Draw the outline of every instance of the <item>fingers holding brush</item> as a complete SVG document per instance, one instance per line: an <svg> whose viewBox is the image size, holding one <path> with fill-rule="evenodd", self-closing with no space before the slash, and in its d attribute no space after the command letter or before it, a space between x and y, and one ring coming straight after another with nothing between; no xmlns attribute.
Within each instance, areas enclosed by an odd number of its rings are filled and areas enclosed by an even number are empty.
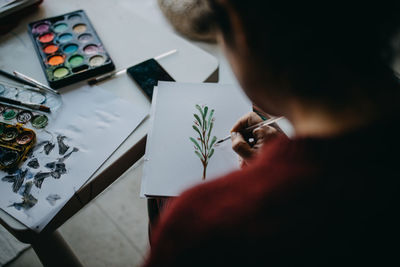
<svg viewBox="0 0 400 267"><path fill-rule="evenodd" d="M238 132L232 132L231 134L232 148L241 158L246 159L250 159L253 155L255 151L254 150L246 140L245 140L243 135Z"/></svg>
<svg viewBox="0 0 400 267"><path fill-rule="evenodd" d="M238 120L233 127L232 126L231 132L241 132L245 130L247 128L257 124L263 121L260 116L256 113L254 112L250 112L245 115Z"/></svg>
<svg viewBox="0 0 400 267"><path fill-rule="evenodd" d="M280 132L276 129L270 126L265 126L257 128L254 131L248 135L244 135L238 132L231 132L232 149L244 160L249 160L255 156L256 154L260 152L263 145L270 142L279 136Z"/></svg>
<svg viewBox="0 0 400 267"><path fill-rule="evenodd" d="M272 126L266 125L258 126L256 125L263 121L256 113L252 112L242 117L234 126L231 133L232 148L241 158L241 166L247 165L248 161L260 152L263 145L273 140L281 134L277 129ZM255 126L254 130L246 131L249 127Z"/></svg>
<svg viewBox="0 0 400 267"><path fill-rule="evenodd" d="M257 128L253 130L253 134L255 141L253 148L257 148L258 149L262 147L265 144L270 142L276 138L282 133L272 126L265 125Z"/></svg>
<svg viewBox="0 0 400 267"><path fill-rule="evenodd" d="M241 157L245 160L251 158L255 152L253 148L248 141L249 136L245 136L240 132L243 132L249 127L257 124L263 121L255 112L250 112L242 117L236 122L231 131L232 149Z"/></svg>

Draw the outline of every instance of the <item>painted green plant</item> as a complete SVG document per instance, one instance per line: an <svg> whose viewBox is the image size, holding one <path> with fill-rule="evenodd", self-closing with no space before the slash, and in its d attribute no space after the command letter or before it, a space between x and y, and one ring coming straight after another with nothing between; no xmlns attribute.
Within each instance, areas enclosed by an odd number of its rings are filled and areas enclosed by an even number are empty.
<svg viewBox="0 0 400 267"><path fill-rule="evenodd" d="M214 153L214 146L217 139L216 135L211 137L211 135L215 120L214 116L214 112L213 108L208 114L209 109L207 106L203 106L195 105L196 109L198 110L199 114L193 114L195 119L192 127L196 132L198 136L196 137L188 137L194 145L194 153L199 157L201 162L203 166L203 175L202 179L205 180L206 178L206 172L209 161Z"/></svg>

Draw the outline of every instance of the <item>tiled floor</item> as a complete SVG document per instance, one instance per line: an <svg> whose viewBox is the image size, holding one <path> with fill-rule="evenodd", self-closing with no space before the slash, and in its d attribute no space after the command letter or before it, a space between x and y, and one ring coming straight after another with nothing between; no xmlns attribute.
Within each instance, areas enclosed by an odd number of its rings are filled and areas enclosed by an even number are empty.
<svg viewBox="0 0 400 267"><path fill-rule="evenodd" d="M147 225L148 221L147 217L146 200L139 198L140 182L142 171L142 164L140 163L130 169L111 186L96 199L67 222L60 228L60 232L84 266L94 266L98 267L107 266L139 266L143 261L148 247L147 230ZM36 255L32 249L28 249L19 257L7 266L12 267L23 267L28 266L33 267L42 266Z"/></svg>

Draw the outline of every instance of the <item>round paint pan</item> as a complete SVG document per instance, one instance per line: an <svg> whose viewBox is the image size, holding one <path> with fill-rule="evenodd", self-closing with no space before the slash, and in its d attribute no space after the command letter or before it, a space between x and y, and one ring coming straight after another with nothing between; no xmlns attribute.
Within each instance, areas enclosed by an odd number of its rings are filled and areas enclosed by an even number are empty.
<svg viewBox="0 0 400 267"><path fill-rule="evenodd" d="M46 102L46 98L45 94L44 94L37 92L31 92L30 98L29 102L35 104L44 104L42 103Z"/></svg>
<svg viewBox="0 0 400 267"><path fill-rule="evenodd" d="M34 34L38 34L40 35L44 33L49 31L50 27L50 23L48 22L42 22L38 23L33 26L32 33Z"/></svg>
<svg viewBox="0 0 400 267"><path fill-rule="evenodd" d="M79 66L84 62L84 60L83 56L79 55L75 55L71 57L70 57L68 61L72 68Z"/></svg>
<svg viewBox="0 0 400 267"><path fill-rule="evenodd" d="M85 24L79 23L81 24L77 24L73 26L73 30L74 32L79 34L85 32L87 30L87 26Z"/></svg>
<svg viewBox="0 0 400 267"><path fill-rule="evenodd" d="M48 121L48 117L45 115L36 115L38 116L34 116L34 117L31 123L32 123L32 126L36 128L43 128L47 125Z"/></svg>
<svg viewBox="0 0 400 267"><path fill-rule="evenodd" d="M93 36L92 35L88 33L83 33L85 34L81 34L79 37L78 35L78 40L81 42L85 43L86 42L90 42L88 41L92 40Z"/></svg>
<svg viewBox="0 0 400 267"><path fill-rule="evenodd" d="M4 109L3 115L2 113L4 120L10 120L14 119L17 115L17 111L13 109L6 109L5 111Z"/></svg>
<svg viewBox="0 0 400 267"><path fill-rule="evenodd" d="M77 44L69 44L63 47L63 51L68 54L70 54L76 52L78 49L79 48Z"/></svg>
<svg viewBox="0 0 400 267"><path fill-rule="evenodd" d="M50 57L49 57L47 61L49 65L54 66L60 65L64 63L65 59L64 60L64 56L60 55L54 55Z"/></svg>
<svg viewBox="0 0 400 267"><path fill-rule="evenodd" d="M18 136L18 132L17 128L13 127L7 127L9 128L5 128L1 137L0 138L2 140L8 142L13 140Z"/></svg>
<svg viewBox="0 0 400 267"><path fill-rule="evenodd" d="M25 91L21 91L17 94L17 98L15 98L19 101L24 102L28 102L28 103L30 102L31 94L33 92L26 90Z"/></svg>
<svg viewBox="0 0 400 267"><path fill-rule="evenodd" d="M53 27L54 32L59 33L61 33L67 30L68 29L68 25L65 23L57 23L59 24L55 24Z"/></svg>
<svg viewBox="0 0 400 267"><path fill-rule="evenodd" d="M46 96L43 94L39 92L30 91L26 90L28 91L22 91L19 93L18 94L17 100L21 101L22 102L26 102L34 104L43 104L46 100Z"/></svg>
<svg viewBox="0 0 400 267"><path fill-rule="evenodd" d="M25 110L22 111L18 113L16 119L17 117L17 122L23 124L27 123L28 122L32 119L33 115L32 112Z"/></svg>
<svg viewBox="0 0 400 267"><path fill-rule="evenodd" d="M69 20L73 21L76 20L80 19L81 17L81 15L77 14L73 14L69 16L68 19Z"/></svg>
<svg viewBox="0 0 400 267"><path fill-rule="evenodd" d="M93 67L95 67L103 65L105 61L105 58L104 57L100 55L98 55L91 57L89 60L89 65Z"/></svg>
<svg viewBox="0 0 400 267"><path fill-rule="evenodd" d="M58 51L58 46L54 45L55 44L51 44L46 46L43 48L43 50L46 54L50 54L54 53Z"/></svg>
<svg viewBox="0 0 400 267"><path fill-rule="evenodd" d="M95 54L99 51L99 47L97 45L91 44L86 46L85 46L83 50L86 54L91 55Z"/></svg>
<svg viewBox="0 0 400 267"><path fill-rule="evenodd" d="M55 69L53 73L53 76L58 79L60 79L68 75L69 74L69 70L68 69L64 67L60 67L60 68Z"/></svg>
<svg viewBox="0 0 400 267"><path fill-rule="evenodd" d="M61 96L60 95L52 94L46 94L46 106L50 107L52 111L57 111L60 107L62 104ZM69 72L68 73L69 75Z"/></svg>
<svg viewBox="0 0 400 267"><path fill-rule="evenodd" d="M51 33L47 32L49 33L45 33L39 36L38 40L42 43L48 43L53 41L54 39L54 34L50 32Z"/></svg>
<svg viewBox="0 0 400 267"><path fill-rule="evenodd" d="M19 157L19 153L18 152L13 150L8 150L10 151L5 151L5 152L0 159L0 163L5 167L11 166L13 164L17 161Z"/></svg>
<svg viewBox="0 0 400 267"><path fill-rule="evenodd" d="M17 137L16 142L20 145L25 145L29 143L33 140L34 136L33 132L29 131L24 131Z"/></svg>
<svg viewBox="0 0 400 267"><path fill-rule="evenodd" d="M10 87L7 87L3 93L2 96L7 98L16 99L16 97L18 93L18 89Z"/></svg>
<svg viewBox="0 0 400 267"><path fill-rule="evenodd" d="M72 40L73 39L73 35L69 33L65 33L63 34L62 34L58 37L58 41L61 43L66 43Z"/></svg>

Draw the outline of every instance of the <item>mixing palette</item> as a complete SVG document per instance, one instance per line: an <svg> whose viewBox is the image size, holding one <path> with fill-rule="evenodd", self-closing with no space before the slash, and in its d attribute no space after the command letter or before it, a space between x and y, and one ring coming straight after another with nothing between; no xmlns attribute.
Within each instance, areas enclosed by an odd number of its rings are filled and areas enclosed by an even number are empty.
<svg viewBox="0 0 400 267"><path fill-rule="evenodd" d="M33 41L47 79L50 86L54 88L58 88L101 74L114 70L115 67L83 9L66 14L38 21L29 24L29 33Z"/></svg>
<svg viewBox="0 0 400 267"><path fill-rule="evenodd" d="M35 129L41 129L46 127L49 122L55 118L62 105L62 101L60 96L55 94L44 92L40 92L22 88L20 88L16 85L12 83L0 80L0 122L3 122L13 124L21 123L25 127L32 127ZM50 108L51 112L50 114L44 113L38 110L8 103L3 101L3 99L9 99L37 105L44 105Z"/></svg>

